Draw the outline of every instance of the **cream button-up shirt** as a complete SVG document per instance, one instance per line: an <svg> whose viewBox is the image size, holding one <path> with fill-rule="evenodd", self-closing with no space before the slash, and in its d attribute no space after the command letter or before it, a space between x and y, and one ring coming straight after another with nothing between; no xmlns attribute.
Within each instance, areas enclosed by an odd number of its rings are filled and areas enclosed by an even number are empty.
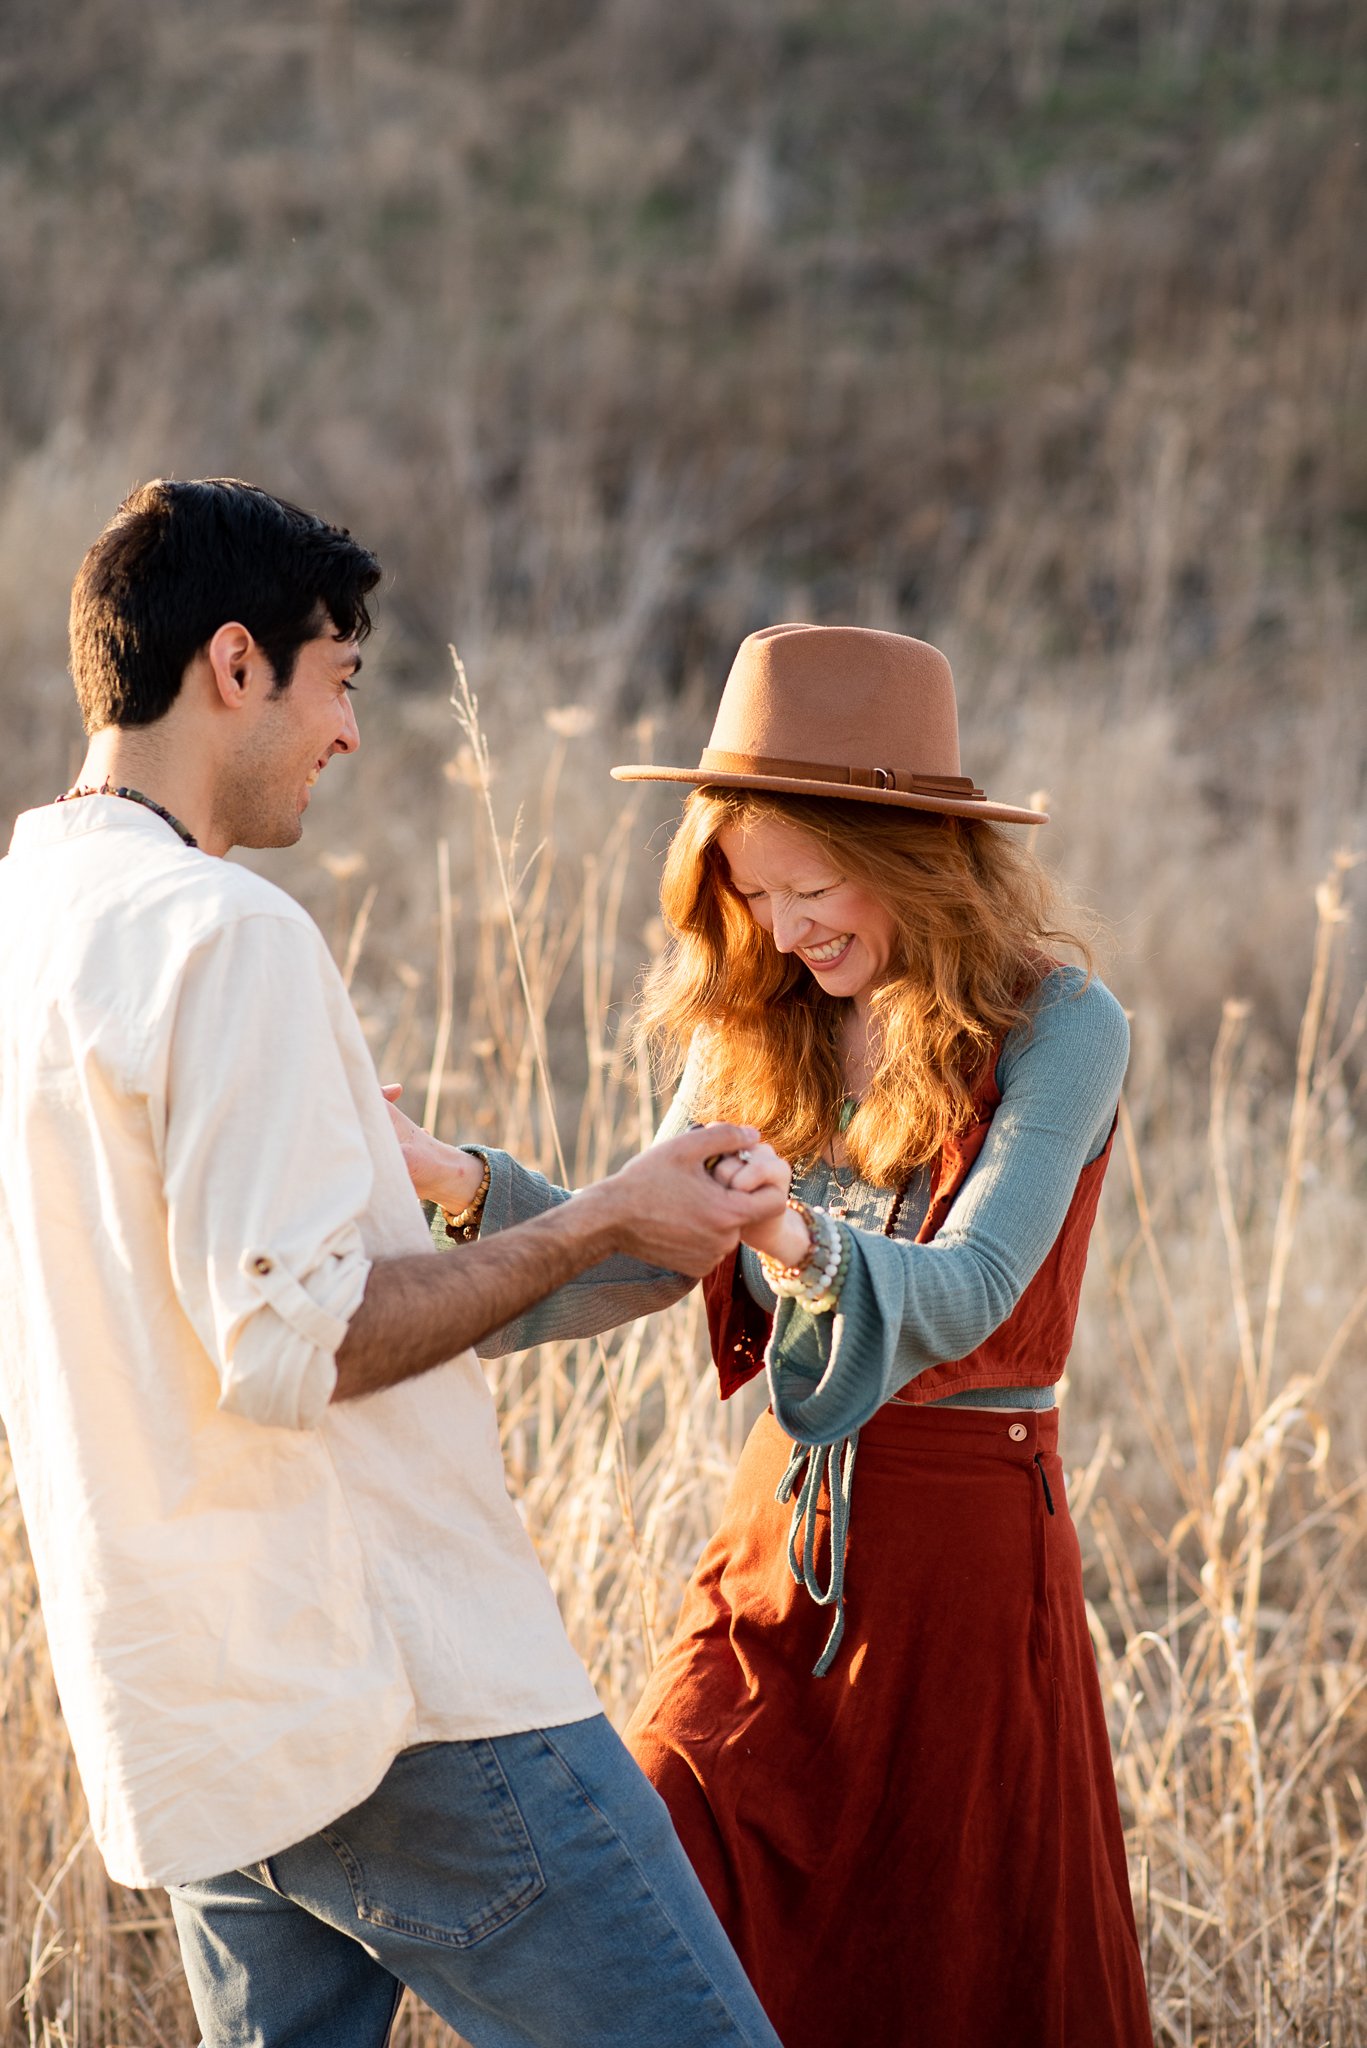
<svg viewBox="0 0 1367 2048"><path fill-rule="evenodd" d="M337 1350L375 1258L433 1251L347 994L316 926L288 896L247 870L186 847L164 821L127 799L93 797L23 814L0 870L0 1406L36 1567L57 1685L109 1873L127 1884L186 1882L276 1854L366 1798L401 1747L565 1724L599 1707L505 1487L493 1403L473 1353L365 1399L331 1405Z"/></svg>

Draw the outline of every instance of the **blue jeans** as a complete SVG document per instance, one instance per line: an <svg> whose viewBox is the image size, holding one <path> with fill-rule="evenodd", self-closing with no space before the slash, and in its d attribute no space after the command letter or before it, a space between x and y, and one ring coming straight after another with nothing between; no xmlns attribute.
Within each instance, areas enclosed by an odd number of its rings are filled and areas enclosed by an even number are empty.
<svg viewBox="0 0 1367 2048"><path fill-rule="evenodd" d="M665 1808L602 1716L567 1726L475 1741L423 1745L400 1753L372 1797L319 1832L260 1865L172 1888L170 1895L195 2010L207 2048L383 2048L404 1983L478 2048L780 2048L675 1835Z"/></svg>

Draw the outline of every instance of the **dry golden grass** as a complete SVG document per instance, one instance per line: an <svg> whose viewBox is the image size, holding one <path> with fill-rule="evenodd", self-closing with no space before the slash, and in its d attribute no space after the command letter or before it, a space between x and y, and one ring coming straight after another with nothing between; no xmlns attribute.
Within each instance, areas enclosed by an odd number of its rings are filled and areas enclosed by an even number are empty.
<svg viewBox="0 0 1367 2048"><path fill-rule="evenodd" d="M965 765L996 794L1052 793L1051 855L1109 918L1134 1035L1125 1149L1111 1170L1074 1349L1065 1425L1161 2043L1227 2048L1367 2043L1367 1497L1361 1289L1367 1216L1361 1023L1363 870L1332 867L1338 847L1366 848L1367 240L1361 233L1367 16L1355 0L848 0L409 0L301 5L14 0L0 86L0 814L55 794L80 758L61 645L67 590L81 550L136 476L237 471L350 521L393 571L364 685L362 753L319 787L305 850L267 868L315 912L343 965L379 1064L443 1130L493 1138L550 1169L591 1176L642 1140L655 1108L614 1029L654 935L650 843L669 806L607 783L608 761L697 744L740 634L781 616L893 626L944 644L960 679ZM498 1366L509 1472L606 1705L625 1712L727 1483L746 1418L714 1403L693 1303L638 1328ZM0 1481L0 2038L104 2048L193 2038L162 1900L109 1891L90 1846L53 1693L13 1488ZM443 646L454 631L473 662L526 981L515 959L476 745L452 723ZM405 2011L403 2048L443 2038L427 2017Z"/></svg>
<svg viewBox="0 0 1367 2048"><path fill-rule="evenodd" d="M1361 1420L1349 1380L1364 1358L1363 1153L1351 1082L1365 1014L1346 979L1350 866L1337 863L1305 906L1314 946L1290 1087L1253 1088L1246 1005L1225 1010L1201 1130L1126 1111L1065 1394L1065 1433L1159 2042L1213 2048L1347 2048L1367 2040L1367 1497ZM442 1129L494 1138L553 1173L596 1174L641 1141L655 1113L647 1076L620 1049L605 1021L626 999L648 884L635 851L640 819L588 779L586 721L567 707L544 729L519 831L471 710L451 730L453 831L428 846L437 918L407 978L368 977L370 940L385 926L386 876L369 883L366 857L323 852L316 897L386 1072L400 1071ZM727 1485L749 1413L715 1402L696 1299L604 1339L548 1347L491 1366L510 1478L605 1706L619 1721L629 1710ZM16 1502L3 1493L0 1760L3 1874L0 1996L12 2040L37 2044L186 2044L194 2039L164 1900L109 1888L94 1851L55 1699ZM395 2038L405 2048L433 2048L451 2034L407 2002Z"/></svg>

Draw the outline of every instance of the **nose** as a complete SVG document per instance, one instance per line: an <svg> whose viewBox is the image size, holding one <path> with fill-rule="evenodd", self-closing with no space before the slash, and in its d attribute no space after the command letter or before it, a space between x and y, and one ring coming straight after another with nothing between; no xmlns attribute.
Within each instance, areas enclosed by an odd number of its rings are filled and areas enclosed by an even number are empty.
<svg viewBox="0 0 1367 2048"><path fill-rule="evenodd" d="M812 919L796 905L775 903L772 915L772 933L777 949L785 953L796 950L802 941L810 934Z"/></svg>
<svg viewBox="0 0 1367 2048"><path fill-rule="evenodd" d="M349 694L343 694L339 706L342 716L339 732L334 742L336 750L349 753L355 752L359 748L360 740L359 729L352 700Z"/></svg>

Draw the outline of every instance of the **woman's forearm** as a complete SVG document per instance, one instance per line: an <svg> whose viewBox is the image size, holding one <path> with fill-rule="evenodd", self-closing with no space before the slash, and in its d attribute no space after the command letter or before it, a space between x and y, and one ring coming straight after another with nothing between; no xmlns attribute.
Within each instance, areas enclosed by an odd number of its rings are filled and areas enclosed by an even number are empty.
<svg viewBox="0 0 1367 2048"><path fill-rule="evenodd" d="M667 1306L685 1294L695 1283L687 1276L617 1253L578 1274L521 1314L484 1334L475 1347L484 1357L497 1357L541 1343L567 1340L600 1333ZM482 1157L488 1157L491 1180L479 1231L481 1241L554 1209L571 1199L571 1193L496 1148L481 1149L476 1168L482 1173ZM439 1244L447 1243L439 1218L434 1233ZM463 1247L450 1246L455 1256L461 1256Z"/></svg>
<svg viewBox="0 0 1367 2048"><path fill-rule="evenodd" d="M477 1153L431 1140L429 1149L419 1163L410 1162L410 1177L420 1198L454 1214L464 1209L478 1191L483 1175L483 1158Z"/></svg>

